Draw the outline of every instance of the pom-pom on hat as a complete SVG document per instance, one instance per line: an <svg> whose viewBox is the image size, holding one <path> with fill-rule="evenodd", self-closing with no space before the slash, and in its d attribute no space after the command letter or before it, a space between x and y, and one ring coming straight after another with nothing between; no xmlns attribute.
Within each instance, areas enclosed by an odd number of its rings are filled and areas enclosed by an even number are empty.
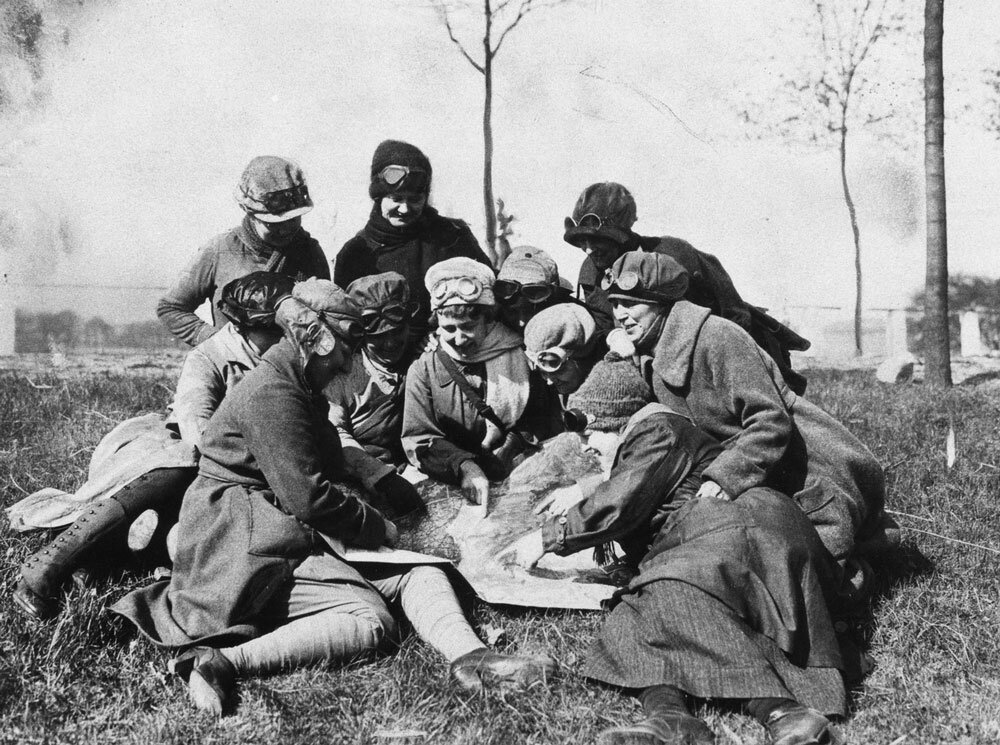
<svg viewBox="0 0 1000 745"><path fill-rule="evenodd" d="M275 310L278 302L292 293L294 280L286 275L272 272L258 271L233 280L224 286L217 304L222 314L232 322L241 332L254 329L276 329Z"/></svg>
<svg viewBox="0 0 1000 745"><path fill-rule="evenodd" d="M432 168L429 159L419 148L407 142L395 140L385 140L378 145L374 153L371 165L369 195L375 201L395 192L410 192L428 194L431 186ZM399 167L392 170L392 166Z"/></svg>
<svg viewBox="0 0 1000 745"><path fill-rule="evenodd" d="M632 237L631 229L637 219L636 203L630 192L623 185L613 182L594 183L583 190L577 201L571 217L567 217L564 222L565 233L563 238L566 242L579 247L586 237L601 237L609 239L623 246L630 242Z"/></svg>
<svg viewBox="0 0 1000 745"><path fill-rule="evenodd" d="M595 365L582 385L567 398L567 409L580 409L587 417L588 429L611 432L620 431L634 414L654 400L653 390L632 360L607 357Z"/></svg>
<svg viewBox="0 0 1000 745"><path fill-rule="evenodd" d="M558 285L560 280L557 264L548 253L541 249L531 246L521 246L513 249L500 267L497 278L502 280L515 281L521 284L541 284Z"/></svg>
<svg viewBox="0 0 1000 745"><path fill-rule="evenodd" d="M538 354L557 348L570 355L587 347L591 341L596 329L595 321L588 311L581 305L574 303L561 303L542 310L529 320L524 330L524 341L527 356L531 359L537 358Z"/></svg>
<svg viewBox="0 0 1000 745"><path fill-rule="evenodd" d="M278 156L257 156L250 161L241 176L235 191L235 198L245 212L264 222L283 222L304 214L313 208L313 202L309 194L304 175L300 167L292 161Z"/></svg>
<svg viewBox="0 0 1000 745"><path fill-rule="evenodd" d="M672 303L683 298L688 288L689 278L688 271L670 256L653 252L629 251L616 260L603 279L602 288L607 292L610 299L622 299L664 304Z"/></svg>
<svg viewBox="0 0 1000 745"><path fill-rule="evenodd" d="M433 264L428 270L425 276L425 286L430 295L432 311L451 305L472 305L495 306L495 299L492 288L495 278L492 268L467 257L456 257Z"/></svg>

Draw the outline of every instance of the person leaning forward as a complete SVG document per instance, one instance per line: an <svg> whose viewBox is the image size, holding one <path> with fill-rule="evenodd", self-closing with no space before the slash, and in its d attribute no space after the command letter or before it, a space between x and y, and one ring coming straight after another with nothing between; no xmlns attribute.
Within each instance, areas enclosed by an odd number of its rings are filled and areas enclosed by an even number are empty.
<svg viewBox="0 0 1000 745"><path fill-rule="evenodd" d="M415 335L422 336L429 331L431 320L431 298L424 286L424 277L432 265L449 258L467 257L490 267L490 261L478 244L467 224L461 220L442 216L428 204L432 175L431 162L421 150L405 141L385 140L376 148L371 164L369 194L374 203L366 226L342 247L335 260L333 278L337 285L345 288L360 277L393 271L402 275L410 287L412 298L421 308L411 328Z"/></svg>
<svg viewBox="0 0 1000 745"><path fill-rule="evenodd" d="M320 245L301 225L302 215L314 208L302 169L292 161L276 156L258 156L251 160L244 171L235 190L236 201L246 214L240 225L212 239L198 251L157 305L157 315L172 334L193 347L215 334L227 321L215 311L223 287L231 281L256 271L277 272L299 280L311 277L330 279L329 266ZM206 300L211 300L212 324L205 323L193 312Z"/></svg>
<svg viewBox="0 0 1000 745"><path fill-rule="evenodd" d="M715 256L698 250L686 241L672 236L648 237L633 233L632 228L638 217L635 199L623 185L612 182L590 184L580 195L571 216L566 218L564 240L586 252L596 270L596 281L592 284L581 280L580 291L587 303L599 311L610 312L606 295L600 287L600 279L616 260L628 251L638 250L668 255L686 269L690 280L685 300L707 308L714 314L734 322L749 334L776 362L786 383L795 393L802 394L806 388L806 378L791 368L790 350L803 351L809 348L810 342L741 297L726 270Z"/></svg>

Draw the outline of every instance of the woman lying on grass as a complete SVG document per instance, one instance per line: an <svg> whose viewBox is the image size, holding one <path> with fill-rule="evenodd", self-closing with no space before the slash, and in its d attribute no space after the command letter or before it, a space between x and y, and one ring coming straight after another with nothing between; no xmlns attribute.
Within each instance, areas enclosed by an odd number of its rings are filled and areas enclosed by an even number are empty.
<svg viewBox="0 0 1000 745"><path fill-rule="evenodd" d="M423 353L412 365L407 376L402 435L403 445L410 462L422 472L445 483L459 484L468 501L486 506L490 481L500 481L508 475L516 457L530 448L532 443L557 434L562 428L561 409L555 393L529 366L523 352L521 335L495 320L494 275L490 268L470 259L458 257L432 265L425 278L437 324L438 348Z"/></svg>
<svg viewBox="0 0 1000 745"><path fill-rule="evenodd" d="M127 541L131 550L144 550L157 536L161 541L176 518L184 492L197 475L197 454L207 422L229 391L260 362L261 357L282 335L275 321L275 300L290 293L294 281L285 276L267 272L256 272L228 283L221 292L219 308L230 322L187 355L177 385L175 397L165 420L152 415L123 422L104 438L94 453L88 480L71 500L90 495L92 503L81 502L82 514L53 541L27 559L21 567L21 577L12 597L19 609L36 619L49 618L57 612L56 595L67 579L98 549L121 537L130 522ZM27 522L50 509L45 500L37 500L29 506L11 508L24 513L19 518Z"/></svg>
<svg viewBox="0 0 1000 745"><path fill-rule="evenodd" d="M513 657L489 652L468 625L445 573L436 567L368 563L355 566L336 556L327 546L339 543L365 549L394 545L398 537L396 526L364 501L344 493L334 484L344 476L341 446L321 392L327 382L351 364L351 351L361 339L360 309L342 290L328 281L312 279L296 285L291 296L279 305L277 317L286 335L220 406L205 432L198 477L184 496L173 577L127 595L112 609L133 621L156 645L186 649L168 668L188 683L190 696L197 708L221 714L231 703L237 677L287 671L314 663L340 663L395 646L399 629L388 604L397 601L418 634L451 661L451 675L462 688L477 688L490 677L523 684L542 679L555 668L549 657Z"/></svg>
<svg viewBox="0 0 1000 745"><path fill-rule="evenodd" d="M588 415L588 442L610 465L610 478L589 495L578 492L578 502L545 516L543 528L518 542L510 559L525 567L533 566L546 551L564 555L616 541L638 572L608 617L582 671L589 678L636 692L647 717L634 725L611 728L600 735L602 745L707 745L717 742L714 733L688 710L688 697L740 701L766 728L775 745L802 745L834 742L827 715L845 715L846 695L840 670L842 663L826 601L832 589L835 565L806 516L789 497L767 488L752 488L732 502L699 495L705 472L724 450L717 441L663 405L650 403L652 392L631 361L607 360L599 363L568 403Z"/></svg>

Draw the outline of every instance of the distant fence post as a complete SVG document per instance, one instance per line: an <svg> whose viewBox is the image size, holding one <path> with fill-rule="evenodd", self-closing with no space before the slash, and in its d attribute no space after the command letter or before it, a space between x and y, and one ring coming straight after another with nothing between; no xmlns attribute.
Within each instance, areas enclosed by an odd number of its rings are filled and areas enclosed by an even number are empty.
<svg viewBox="0 0 1000 745"><path fill-rule="evenodd" d="M0 252L0 356L9 356L15 354L15 302L12 294L13 290L8 276L5 257Z"/></svg>
<svg viewBox="0 0 1000 745"><path fill-rule="evenodd" d="M888 357L904 356L909 353L907 338L906 310L901 308L886 309L887 315L886 332L886 353Z"/></svg>
<svg viewBox="0 0 1000 745"><path fill-rule="evenodd" d="M960 315L960 353L962 357L981 356L986 353L982 339L979 312L972 310L967 310Z"/></svg>

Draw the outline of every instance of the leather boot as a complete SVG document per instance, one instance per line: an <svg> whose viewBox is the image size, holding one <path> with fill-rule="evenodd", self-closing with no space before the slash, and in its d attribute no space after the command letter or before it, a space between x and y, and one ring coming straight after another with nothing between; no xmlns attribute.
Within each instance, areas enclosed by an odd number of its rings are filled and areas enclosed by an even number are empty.
<svg viewBox="0 0 1000 745"><path fill-rule="evenodd" d="M454 682L464 689L470 691L481 691L487 682L492 682L517 687L526 688L537 682L546 683L555 673L558 666L555 660L547 655L504 655L484 648L472 651L454 660L450 666L450 673Z"/></svg>
<svg viewBox="0 0 1000 745"><path fill-rule="evenodd" d="M15 591L13 598L18 607L29 615L38 619L45 619L55 614L57 607L54 601L56 593L79 565L85 554L125 521L126 513L120 504L111 497L94 503L66 530L44 548L31 556L21 565L21 579Z"/></svg>
<svg viewBox="0 0 1000 745"><path fill-rule="evenodd" d="M818 711L800 704L780 707L772 711L765 722L765 726L771 738L773 745L833 745L838 742L829 720Z"/></svg>
<svg viewBox="0 0 1000 745"><path fill-rule="evenodd" d="M600 733L597 741L599 745L714 745L717 741L714 734L704 721L692 715L678 712L648 717L634 724L607 729Z"/></svg>

